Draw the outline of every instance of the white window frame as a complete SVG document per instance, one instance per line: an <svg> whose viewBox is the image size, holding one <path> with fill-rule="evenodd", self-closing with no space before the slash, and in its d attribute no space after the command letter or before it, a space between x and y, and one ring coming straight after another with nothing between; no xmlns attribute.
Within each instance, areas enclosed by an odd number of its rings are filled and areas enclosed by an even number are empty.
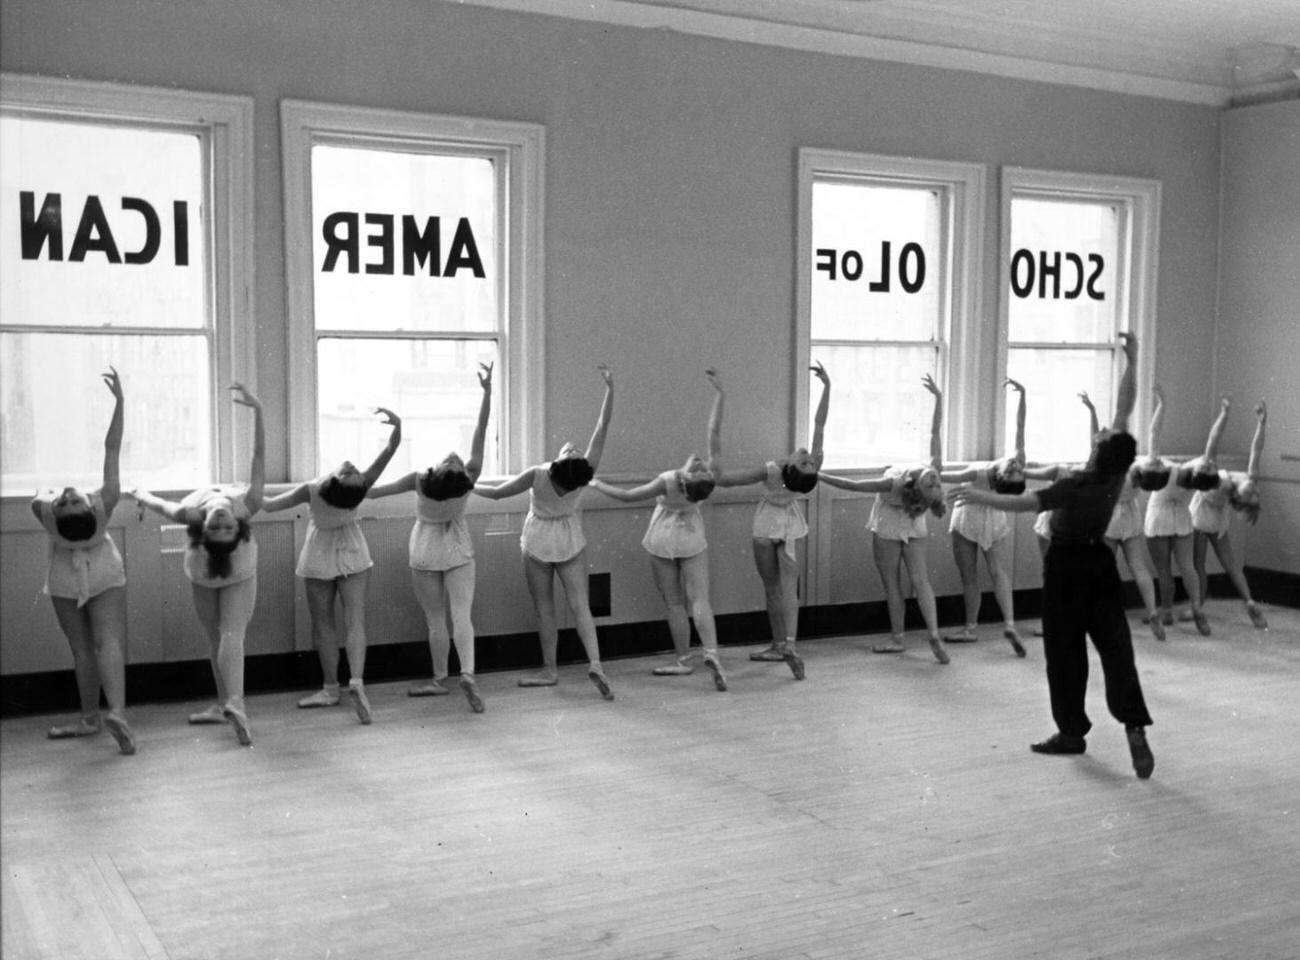
<svg viewBox="0 0 1300 960"><path fill-rule="evenodd" d="M290 469L295 479L317 475L317 332L314 320L314 273L311 195L311 149L313 145L395 147L415 145L435 151L440 147L494 159L501 200L498 211L500 263L499 294L506 315L496 376L502 390L501 409L497 411L503 472L516 472L542 455L545 384L542 222L544 171L544 129L541 125L326 104L286 99L280 104L284 187L289 366Z"/></svg>
<svg viewBox="0 0 1300 960"><path fill-rule="evenodd" d="M937 379L947 398L961 396L962 404L945 403L945 458L971 455L979 438L979 412L986 388L981 385L979 324L986 174L982 165L800 147L798 163L798 213L796 252L795 394L791 446L799 444L808 428L811 342L812 239L812 186L822 176L843 180L857 179L880 186L905 186L937 189L946 192L946 220L941 226L947 282L940 298L946 316L937 343ZM883 464L833 464L837 467L875 467Z"/></svg>
<svg viewBox="0 0 1300 960"><path fill-rule="evenodd" d="M1016 167L1003 167L1001 173L1000 221L999 314L996 383L1002 383L1006 377L1010 343L1009 334L1011 247L1011 203L1013 196L1115 203L1123 210L1119 232L1121 251L1128 250L1121 269L1116 271L1116 288L1128 326L1124 328L1138 336L1137 397L1150 397L1154 385L1159 228L1161 203L1161 182L1149 179L1053 171ZM1111 344L1043 344L1016 342L1016 348L1039 347L1046 349L1094 349L1110 346L1115 380L1118 384L1123 350L1117 339ZM1138 402L1128 428L1134 436L1144 437L1149 415L1149 404ZM1006 404L996 404L994 443L1000 443L1006 429ZM1113 410L1114 397L1105 400Z"/></svg>
<svg viewBox="0 0 1300 960"><path fill-rule="evenodd" d="M233 416L227 386L236 379L256 392L255 331L251 298L254 287L254 143L252 98L160 88L0 73L0 111L27 119L69 122L101 122L164 132L194 134L200 138L206 165L202 224L210 260L205 266L213 435L210 439L210 458L220 480L237 480L236 451L250 448L253 430L246 418ZM6 331L94 336L169 333L161 329L125 327L97 328L6 323ZM192 328L175 332L193 334Z"/></svg>

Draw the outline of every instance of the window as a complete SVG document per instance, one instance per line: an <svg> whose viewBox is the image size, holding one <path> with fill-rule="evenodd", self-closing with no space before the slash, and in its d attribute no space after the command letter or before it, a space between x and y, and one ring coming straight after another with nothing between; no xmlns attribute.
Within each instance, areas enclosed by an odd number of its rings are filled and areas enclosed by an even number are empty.
<svg viewBox="0 0 1300 960"><path fill-rule="evenodd" d="M928 458L932 400L920 383L926 373L950 390L973 396L978 348L968 316L978 298L979 216L983 202L983 170L977 165L939 163L805 149L800 152L799 192L800 204L797 417L809 432L820 386L805 370L810 362L821 361L831 375L834 395L825 443L827 466L864 466ZM974 414L948 426L948 439L962 447L974 441Z"/></svg>
<svg viewBox="0 0 1300 960"><path fill-rule="evenodd" d="M522 467L540 454L542 370L540 210L543 134L541 127L285 101L282 105L291 352L290 422L314 426L293 436L291 451L295 477L319 476L346 458L364 464L388 434L373 413L376 406L389 407L403 417L403 444L393 461L394 472L422 469L454 450L467 456L481 396L476 374L480 363L495 364L493 416L485 452L484 473L499 474Z"/></svg>
<svg viewBox="0 0 1300 960"><path fill-rule="evenodd" d="M111 400L98 375L113 364L122 376L127 402L122 471L134 482L163 489L194 486L233 473L234 424L223 388L235 377L253 385L245 291L251 287L251 102L246 99L5 75L0 78L0 202L4 208L0 247L0 457L3 493L23 496L40 485L99 485ZM88 417L85 410L103 405L103 417Z"/></svg>
<svg viewBox="0 0 1300 960"><path fill-rule="evenodd" d="M1103 426L1112 419L1116 385L1123 361L1117 333L1130 330L1138 334L1141 347L1138 376L1140 392L1150 386L1154 343L1154 250L1159 208L1159 183L1041 172L1010 168L1003 174L1003 351L1006 374L1026 385L1028 408L1025 450L1032 461L1082 460L1087 454L1088 418L1076 395L1085 390L1092 398ZM1014 433L1014 396L1008 395L1001 430L1010 451Z"/></svg>

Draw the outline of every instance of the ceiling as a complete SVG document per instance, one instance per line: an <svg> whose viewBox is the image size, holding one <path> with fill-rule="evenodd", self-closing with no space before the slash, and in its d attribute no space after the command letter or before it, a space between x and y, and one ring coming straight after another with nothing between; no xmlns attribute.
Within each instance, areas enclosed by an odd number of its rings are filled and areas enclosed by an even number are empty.
<svg viewBox="0 0 1300 960"><path fill-rule="evenodd" d="M1300 0L824 0L456 0L473 4L869 58L915 63L1214 104L1300 96Z"/></svg>

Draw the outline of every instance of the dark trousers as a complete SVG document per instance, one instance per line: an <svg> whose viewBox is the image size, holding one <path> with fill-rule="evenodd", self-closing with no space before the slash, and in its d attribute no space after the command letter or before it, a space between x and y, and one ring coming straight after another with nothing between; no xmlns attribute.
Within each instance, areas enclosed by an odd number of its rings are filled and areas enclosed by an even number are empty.
<svg viewBox="0 0 1300 960"><path fill-rule="evenodd" d="M1043 626L1046 667L1053 717L1061 734L1082 738L1092 727L1084 708L1089 666L1085 635L1091 637L1102 664L1108 711L1124 725L1146 726L1152 723L1144 701L1135 664L1132 640L1122 601L1122 588L1113 552L1101 541L1081 544L1052 542L1045 557Z"/></svg>

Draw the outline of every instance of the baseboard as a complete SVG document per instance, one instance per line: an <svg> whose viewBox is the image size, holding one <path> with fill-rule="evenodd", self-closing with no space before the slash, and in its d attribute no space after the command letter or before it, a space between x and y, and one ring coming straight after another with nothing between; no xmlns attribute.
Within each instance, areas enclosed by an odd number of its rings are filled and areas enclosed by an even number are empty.
<svg viewBox="0 0 1300 960"><path fill-rule="evenodd" d="M207 659L180 662L131 664L126 671L128 703L189 701L213 695L211 667ZM78 706L72 670L0 676L0 717L75 711ZM313 690L322 681L317 657L311 650L253 656L246 658L245 687L249 694ZM800 639L889 632L888 612L883 601L801 608ZM610 660L666 652L672 648L666 623L662 620L599 626L602 659ZM431 672L428 645L422 641L372 646L367 653L367 681L390 682L429 676ZM475 648L477 673L526 669L541 663L535 633L477 637ZM1300 575L1249 567L1245 570L1255 597L1264 603L1300 607ZM759 611L717 616L718 641L723 645L750 645L767 642L770 635L765 612ZM1014 601L1018 620L1033 620L1041 614L1041 590L1016 590ZM936 602L941 626L960 626L965 618L961 596L943 596ZM561 663L581 662L585 655L574 630L561 631L558 654ZM1208 590L1212 598L1236 596L1226 574L1211 575ZM1000 616L992 593L985 593L981 606L982 622L997 622ZM905 623L910 631L925 626L915 600L908 600ZM1125 582L1125 603L1130 609L1142 607L1135 584ZM450 672L457 673L460 668L453 651ZM340 678L347 683L345 655ZM1179 583L1176 601L1185 596Z"/></svg>

